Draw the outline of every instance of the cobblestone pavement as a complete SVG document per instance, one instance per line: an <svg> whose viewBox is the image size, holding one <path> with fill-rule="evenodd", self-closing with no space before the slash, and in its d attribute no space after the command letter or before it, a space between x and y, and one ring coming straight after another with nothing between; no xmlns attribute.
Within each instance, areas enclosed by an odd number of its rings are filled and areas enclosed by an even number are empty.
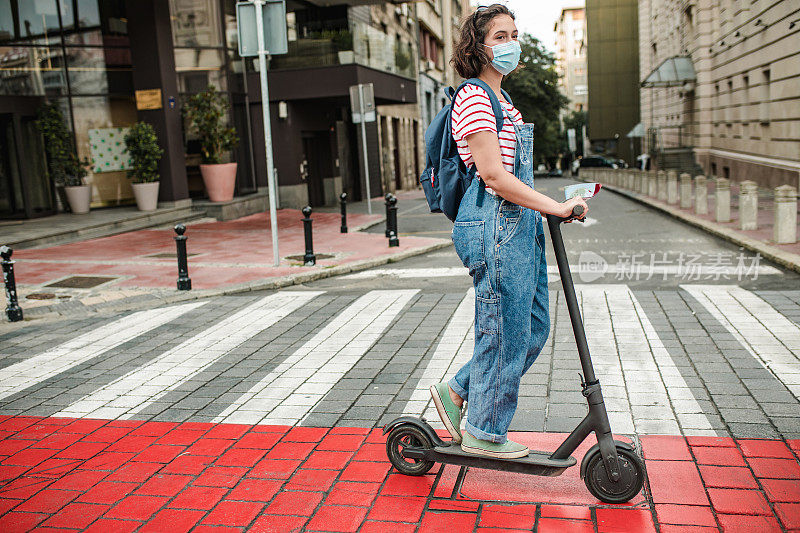
<svg viewBox="0 0 800 533"><path fill-rule="evenodd" d="M103 531L178 531L217 526L270 531L718 531L776 531L800 529L800 289L797 276L765 263L741 280L727 276L680 276L673 263L644 265L642 277L626 275L608 252L610 240L629 249L686 251L733 252L731 247L692 231L668 232L650 220L603 238L603 213L621 209L615 197L592 212L602 222L566 229L567 247L595 253L619 268L599 273L591 259L574 275L590 347L615 432L632 442L647 463L646 489L626 506L605 506L590 496L574 468L555 479L437 466L420 478L390 472L380 427L401 414L423 415L440 428L426 387L451 375L472 354L472 287L451 248L389 266L282 290L212 298L139 311L28 325L0 335L0 531L30 530L38 526ZM552 449L588 410L579 391L579 364L557 270L550 273L551 337L521 385L519 407L511 428L517 439L539 449ZM429 225L430 218L404 226L409 233L447 231ZM721 265L703 260L706 275ZM591 442L587 441L575 455L579 461Z"/></svg>

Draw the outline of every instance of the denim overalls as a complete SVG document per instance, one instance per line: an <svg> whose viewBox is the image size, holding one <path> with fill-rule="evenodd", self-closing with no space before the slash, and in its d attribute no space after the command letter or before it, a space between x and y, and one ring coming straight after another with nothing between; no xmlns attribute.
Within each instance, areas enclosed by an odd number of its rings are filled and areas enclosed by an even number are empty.
<svg viewBox="0 0 800 533"><path fill-rule="evenodd" d="M452 390L468 402L467 432L479 439L503 443L516 408L521 377L537 358L549 335L550 327L548 286L542 218L540 211L524 208L483 191L480 179L473 179L461 202L452 234L456 252L472 276L476 294L475 311L475 343L473 356L448 383ZM533 189L533 124L515 125L517 138L514 175Z"/></svg>

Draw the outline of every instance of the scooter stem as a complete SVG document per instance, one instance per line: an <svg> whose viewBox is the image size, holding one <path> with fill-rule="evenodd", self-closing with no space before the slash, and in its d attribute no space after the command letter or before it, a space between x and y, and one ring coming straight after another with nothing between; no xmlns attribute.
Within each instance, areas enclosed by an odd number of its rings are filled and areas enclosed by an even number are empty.
<svg viewBox="0 0 800 533"><path fill-rule="evenodd" d="M596 378L590 356L588 346L570 270L559 224L574 217L561 217L556 215L546 214L553 248L555 254L569 313L582 367L584 379L587 384L594 384ZM579 216L582 212L582 207L580 212L575 214Z"/></svg>

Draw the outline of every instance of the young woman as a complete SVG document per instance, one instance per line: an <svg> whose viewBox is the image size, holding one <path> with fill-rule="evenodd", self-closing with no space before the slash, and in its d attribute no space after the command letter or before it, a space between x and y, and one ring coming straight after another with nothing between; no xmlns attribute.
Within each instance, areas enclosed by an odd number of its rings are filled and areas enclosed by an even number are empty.
<svg viewBox="0 0 800 533"><path fill-rule="evenodd" d="M549 335L550 323L542 212L568 217L575 205L582 205L586 214L589 208L582 197L560 203L534 190L533 169L533 124L523 124L521 113L502 97L500 88L503 77L517 68L521 51L513 14L502 4L479 8L463 22L460 37L452 62L460 76L466 79L477 77L488 85L500 101L505 117L503 129L499 133L489 97L484 89L469 84L456 94L452 116L452 132L461 157L467 166L476 165L477 174L461 202L453 230L454 248L472 277L475 289L475 344L473 357L451 380L430 387L435 405L448 431L467 453L500 458L518 458L528 455L528 447L507 439L507 431L517 406L520 378L537 358ZM463 437L460 430L463 404L468 400L469 407Z"/></svg>

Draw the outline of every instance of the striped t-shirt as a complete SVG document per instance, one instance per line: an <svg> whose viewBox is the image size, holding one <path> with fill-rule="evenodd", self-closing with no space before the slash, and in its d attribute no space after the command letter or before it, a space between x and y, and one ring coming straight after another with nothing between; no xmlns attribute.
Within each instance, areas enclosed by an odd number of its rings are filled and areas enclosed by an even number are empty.
<svg viewBox="0 0 800 533"><path fill-rule="evenodd" d="M497 133L496 121L489 96L484 89L475 85L466 85L456 96L454 103L452 115L452 133L457 145L460 156L468 168L474 163L466 138L470 135L480 131L489 131ZM518 126L523 124L522 114L512 105L501 98L500 102L507 114L504 121L502 130L498 136L503 165L506 170L513 173L514 169L516 142L514 126L507 118L511 117ZM493 193L488 187L487 191Z"/></svg>

